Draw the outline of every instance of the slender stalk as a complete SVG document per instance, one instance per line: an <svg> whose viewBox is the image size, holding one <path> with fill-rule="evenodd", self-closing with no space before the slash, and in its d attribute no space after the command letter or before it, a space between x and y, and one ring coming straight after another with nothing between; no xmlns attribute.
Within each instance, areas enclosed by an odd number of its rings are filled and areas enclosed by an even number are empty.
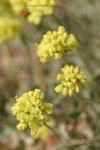
<svg viewBox="0 0 100 150"><path fill-rule="evenodd" d="M67 150L64 145L61 141L61 139L59 137L58 133L51 127L44 122L44 125L53 132L56 137L57 138L60 149L58 150Z"/></svg>
<svg viewBox="0 0 100 150"><path fill-rule="evenodd" d="M55 130L44 122L44 125L54 133L58 141L60 140L59 137L59 136Z"/></svg>

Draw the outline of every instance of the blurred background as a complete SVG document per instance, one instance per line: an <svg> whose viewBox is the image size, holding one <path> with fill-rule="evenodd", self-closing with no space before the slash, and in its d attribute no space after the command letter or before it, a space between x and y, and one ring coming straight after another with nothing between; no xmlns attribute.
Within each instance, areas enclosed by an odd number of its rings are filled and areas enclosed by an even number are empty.
<svg viewBox="0 0 100 150"><path fill-rule="evenodd" d="M0 0L0 150L68 150L100 150L100 0L57 0L55 5L53 14L49 15L43 16L41 21L39 25L35 25L34 23L30 23L27 19L28 13L26 10L23 11L18 14L14 13L10 0ZM32 138L29 133L29 131L18 131L16 127L17 123L18 123L11 113L11 108L15 101L15 97L16 95L20 96L27 91L34 90L34 88L39 88L46 93L46 98L49 102L54 104L54 111L52 117L54 123L53 127L56 131L60 137L61 145L52 131L48 130L45 138ZM59 25L63 25L66 29L68 33L73 33L77 37L79 44L78 48L71 52L65 55L63 59L57 60L52 59L48 62L44 64L40 63L39 59L36 53L36 43L39 43L41 40L43 35L49 30L57 30ZM89 83L89 87L71 98L62 96L58 94L55 94L53 88L57 84L56 77L60 70L65 64L64 60L66 59L66 64L70 64L77 65L85 71ZM40 137L44 134L45 130L44 130Z"/></svg>

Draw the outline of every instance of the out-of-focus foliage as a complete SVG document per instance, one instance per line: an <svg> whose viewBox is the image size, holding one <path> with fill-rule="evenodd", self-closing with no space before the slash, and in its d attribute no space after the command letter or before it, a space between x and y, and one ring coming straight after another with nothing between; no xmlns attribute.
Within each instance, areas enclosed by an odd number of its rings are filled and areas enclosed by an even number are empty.
<svg viewBox="0 0 100 150"><path fill-rule="evenodd" d="M0 46L0 146L1 150L8 149L19 150L23 149L30 150L28 149L37 150L44 150L51 149L58 150L61 145L63 150L64 150L62 144L66 146L65 150L100 150L100 83L100 41L99 43L100 36L100 9L99 0L60 0L56 1L56 5L54 8L54 13L51 15L42 16L42 19L39 25L37 26L27 20L28 12L24 11L20 13L16 14L12 8L9 0L0 0L0 18L6 18L10 20L2 26L6 28L5 29L4 35L1 35L3 31L0 26L0 40L4 37L6 38L3 41ZM38 88L46 93L46 99L48 99L48 103L52 103L54 106L54 112L52 116L55 122L55 129L59 136L60 140L56 138L52 131L47 138L42 141L36 138L31 138L28 130L23 132L17 131L16 126L17 122L12 115L11 110L12 105L15 103L15 96L18 95L19 96L28 91L36 89L34 88ZM40 62L38 57L36 53L37 45L34 43L40 43L44 34L46 34L48 30L52 31L58 29L58 26L64 26L68 33L73 33L76 37L78 41L79 45L77 49L69 53L64 54L61 60L57 60L51 59L47 63L43 64ZM57 84L56 77L60 71L60 70L65 64L72 65L78 65L86 74L89 84L88 88L84 90L70 98L55 93L54 88ZM10 32L9 22L13 20L12 19L17 21L20 25L20 30L15 31L16 27ZM10 41L7 38L7 37L9 32L13 34L12 39L14 40ZM15 38L16 33L20 37Z"/></svg>

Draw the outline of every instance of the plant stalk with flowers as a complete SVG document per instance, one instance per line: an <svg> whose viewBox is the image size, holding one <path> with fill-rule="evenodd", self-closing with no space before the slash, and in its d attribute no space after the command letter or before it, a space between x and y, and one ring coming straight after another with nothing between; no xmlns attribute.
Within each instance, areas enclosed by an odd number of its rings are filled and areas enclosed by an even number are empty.
<svg viewBox="0 0 100 150"><path fill-rule="evenodd" d="M44 95L44 94L41 90L37 89L33 90L35 91L29 91L28 93L24 93L20 98L16 97L16 104L12 107L12 111L13 115L15 115L17 120L21 122L17 125L17 128L20 130L24 130L29 127L31 130L31 136L33 136L37 134L39 129L45 125L55 133L57 137L57 135L56 132L50 127L45 123L50 122L50 117L48 116L52 113L52 109L53 105L49 103L43 103ZM43 39L39 45L38 43L37 50L37 54L39 57L41 62L45 63L46 62L52 57L54 57L56 59L61 59L64 54L68 52L70 52L76 47L78 43L76 38L75 35L71 34L68 34L63 26L58 27L58 31L56 31L50 32L52 31L47 32L47 34L43 36ZM58 93L62 93L65 96L73 96L74 92L78 93L82 88L82 87L86 87L88 84L86 80L86 76L84 72L77 66L74 67L74 66L65 65L65 67L61 69L63 73L64 74L58 74L56 79L62 82L57 86L56 86L54 90Z"/></svg>

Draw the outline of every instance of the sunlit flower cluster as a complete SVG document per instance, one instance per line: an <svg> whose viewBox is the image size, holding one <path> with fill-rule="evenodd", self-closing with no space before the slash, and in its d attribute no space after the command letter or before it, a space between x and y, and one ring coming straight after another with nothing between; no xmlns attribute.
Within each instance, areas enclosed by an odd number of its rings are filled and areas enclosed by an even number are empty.
<svg viewBox="0 0 100 150"><path fill-rule="evenodd" d="M88 85L86 80L86 76L85 73L81 70L80 70L78 66L75 67L71 65L71 66L66 65L65 67L60 70L64 73L60 74L58 74L57 79L58 80L61 82L58 86L55 87L55 91L58 93L61 93L65 96L71 96L75 93L74 92L78 93L84 85L85 88L87 85Z"/></svg>
<svg viewBox="0 0 100 150"><path fill-rule="evenodd" d="M19 22L18 21L18 20L7 17L0 17L0 44L5 41L10 41L17 37L18 36L21 29L21 26Z"/></svg>
<svg viewBox="0 0 100 150"><path fill-rule="evenodd" d="M50 116L48 116L52 113L52 109L53 105L49 103L44 102L43 104L44 97L44 93L41 90L37 89L33 90L35 91L31 91L27 93L24 93L20 98L16 97L16 101L17 101L12 108L13 115L15 115L17 120L21 122L17 125L17 128L20 130L24 130L29 127L31 130L31 136L34 136L37 132L38 129L44 125L44 121L45 123L49 121L50 121Z"/></svg>
<svg viewBox="0 0 100 150"><path fill-rule="evenodd" d="M52 31L54 32L49 31L44 35L42 40L40 44L38 45L37 49L37 53L39 57L41 62L46 62L52 57L54 57L56 59L60 59L63 55L65 53L71 51L75 48L76 48L76 47L78 43L75 36L72 34L68 34L63 26L60 26L58 29L58 31Z"/></svg>
<svg viewBox="0 0 100 150"><path fill-rule="evenodd" d="M17 13L22 13L20 12L25 11L29 13L28 18L29 21L37 25L41 22L41 19L43 15L51 15L53 12L53 7L55 4L55 0L10 0L10 2L14 11Z"/></svg>

